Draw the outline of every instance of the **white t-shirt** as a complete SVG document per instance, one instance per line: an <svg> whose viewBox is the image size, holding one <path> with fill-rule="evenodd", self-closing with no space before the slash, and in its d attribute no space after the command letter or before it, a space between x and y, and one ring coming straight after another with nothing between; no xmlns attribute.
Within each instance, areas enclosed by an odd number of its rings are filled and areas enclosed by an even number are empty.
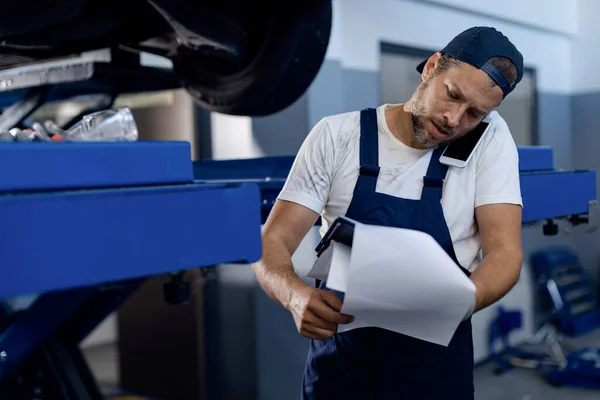
<svg viewBox="0 0 600 400"><path fill-rule="evenodd" d="M479 263L480 241L474 212L476 207L494 203L509 203L522 205L520 186L517 149L506 122L497 112L490 113L491 123L488 131L465 168L449 167L443 192L442 206L458 260L466 268L472 272ZM322 236L336 217L346 215L358 177L359 165L360 112L356 111L327 117L319 121L310 132L299 151L283 188L277 198L298 203L321 214L323 224L320 230ZM433 151L429 149L417 149L407 146L393 136L386 123L385 109L388 105L377 107L379 156L380 172L377 183L376 191L398 197L413 199L420 199L423 182Z"/></svg>

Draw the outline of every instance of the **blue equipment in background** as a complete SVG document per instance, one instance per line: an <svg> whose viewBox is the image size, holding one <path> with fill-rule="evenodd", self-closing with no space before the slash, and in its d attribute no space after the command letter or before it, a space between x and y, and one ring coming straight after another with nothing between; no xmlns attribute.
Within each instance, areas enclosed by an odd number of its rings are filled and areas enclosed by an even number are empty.
<svg viewBox="0 0 600 400"><path fill-rule="evenodd" d="M516 367L523 368L539 369L550 366L559 366L563 357L562 348L558 353L556 348L550 348L551 352L537 350L529 350L515 347L510 344L510 334L523 327L522 314L520 310L508 310L501 306L497 306L497 316L491 321L488 340L488 348L491 360L495 366L494 372L498 375ZM544 335L548 333L545 329L540 335ZM546 340L547 336L542 339Z"/></svg>
<svg viewBox="0 0 600 400"><path fill-rule="evenodd" d="M520 310L506 310L499 306L497 315L490 327L489 347L492 361L496 364L496 373L502 373L513 367L532 368L542 372L549 383L559 386L574 386L595 389L600 389L600 349L588 347L567 351L561 343L563 337L577 337L600 328L600 309L597 298L575 254L567 248L553 248L534 253L531 258L531 266L537 281L551 306L551 314L547 322L530 342L518 347L511 346L509 342L510 333L522 327L521 314ZM533 351L524 350L529 345L537 345L538 349ZM550 351L539 350L540 345L550 349ZM503 346L497 347L499 341Z"/></svg>
<svg viewBox="0 0 600 400"><path fill-rule="evenodd" d="M550 300L554 320L558 330L566 336L578 336L588 333L593 330L600 328L600 308L597 297L576 255L569 248L557 247L534 253L531 257L531 266L539 284L545 289L546 300Z"/></svg>

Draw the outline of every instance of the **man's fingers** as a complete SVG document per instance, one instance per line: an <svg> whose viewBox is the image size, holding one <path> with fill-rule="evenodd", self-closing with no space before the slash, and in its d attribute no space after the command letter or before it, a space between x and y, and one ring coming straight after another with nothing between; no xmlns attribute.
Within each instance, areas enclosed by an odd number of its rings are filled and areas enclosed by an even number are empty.
<svg viewBox="0 0 600 400"><path fill-rule="evenodd" d="M320 290L319 293L326 303L333 309L338 312L340 312L342 307L342 303L340 299L333 293L329 291L325 290Z"/></svg>
<svg viewBox="0 0 600 400"><path fill-rule="evenodd" d="M342 307L342 303L340 299L333 293L325 290L321 290L320 293L322 297L328 306L336 312L338 316L336 318L335 322L339 324L345 324L349 323L353 321L353 317L345 314L340 313Z"/></svg>
<svg viewBox="0 0 600 400"><path fill-rule="evenodd" d="M318 317L325 320L325 321L332 322L336 324L346 324L352 321L352 317L342 314L330 307L328 303L324 302L316 302L312 304L310 310Z"/></svg>
<svg viewBox="0 0 600 400"><path fill-rule="evenodd" d="M308 326L301 331L302 335L312 339L319 340L324 340L329 338L333 336L336 330L325 329L313 326Z"/></svg>
<svg viewBox="0 0 600 400"><path fill-rule="evenodd" d="M313 311L309 311L304 319L304 321L308 326L312 326L333 331L337 330L337 323L321 317L319 314Z"/></svg>
<svg viewBox="0 0 600 400"><path fill-rule="evenodd" d="M345 314L341 314L342 303L340 299L333 293L328 291L322 290L321 294L326 303L334 310L340 314L342 319L335 322L343 324L349 323L353 321L353 317Z"/></svg>

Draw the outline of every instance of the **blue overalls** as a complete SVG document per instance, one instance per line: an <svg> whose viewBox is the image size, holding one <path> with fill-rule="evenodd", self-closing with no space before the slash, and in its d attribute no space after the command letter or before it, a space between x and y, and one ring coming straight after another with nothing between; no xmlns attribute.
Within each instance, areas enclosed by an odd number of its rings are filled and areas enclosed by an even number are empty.
<svg viewBox="0 0 600 400"><path fill-rule="evenodd" d="M379 328L362 328L336 334L327 340L311 340L303 380L303 399L320 400L388 399L399 400L472 400L474 396L473 375L473 356L471 320L467 319L460 324L448 347L438 345ZM360 172L346 216L362 223L420 230L432 235L467 276L469 271L460 266L456 256L441 204L443 183L449 167L438 162L444 146L435 149L428 167L420 200L400 198L376 192L376 184L379 171L378 154L378 130L376 109L361 110L360 123ZM319 288L329 290L322 281ZM343 299L343 293L333 292Z"/></svg>

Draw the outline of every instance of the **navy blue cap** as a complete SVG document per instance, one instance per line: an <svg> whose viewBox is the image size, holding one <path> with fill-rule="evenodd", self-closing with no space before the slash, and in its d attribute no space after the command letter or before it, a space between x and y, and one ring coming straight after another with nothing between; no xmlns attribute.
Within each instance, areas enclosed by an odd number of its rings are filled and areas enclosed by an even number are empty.
<svg viewBox="0 0 600 400"><path fill-rule="evenodd" d="M502 90L505 97L514 89L516 85L523 78L523 56L510 41L509 39L496 29L491 27L473 27L462 32L450 41L447 46L440 51L441 53L470 64L486 72L499 86ZM511 85L504 75L494 66L488 60L495 56L502 56L511 60L515 65L518 72L518 76L515 82ZM427 59L417 66L417 71L421 73L427 61Z"/></svg>

